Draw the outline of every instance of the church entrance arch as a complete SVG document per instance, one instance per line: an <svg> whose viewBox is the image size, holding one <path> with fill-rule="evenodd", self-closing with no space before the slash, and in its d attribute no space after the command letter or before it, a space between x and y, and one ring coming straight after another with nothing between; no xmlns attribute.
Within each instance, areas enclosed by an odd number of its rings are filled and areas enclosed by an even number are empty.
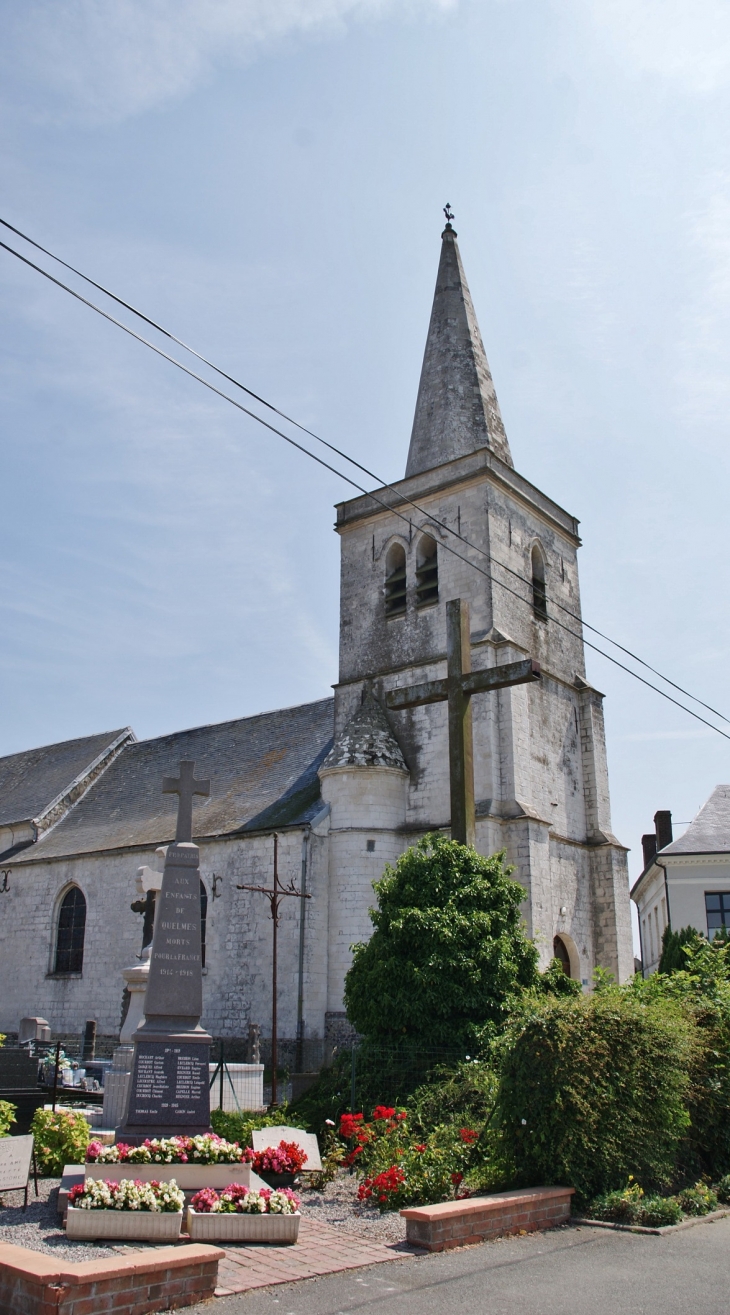
<svg viewBox="0 0 730 1315"><path fill-rule="evenodd" d="M553 957L559 961L566 975L576 980L581 981L579 957L575 944L570 936L564 932L554 935L553 946Z"/></svg>

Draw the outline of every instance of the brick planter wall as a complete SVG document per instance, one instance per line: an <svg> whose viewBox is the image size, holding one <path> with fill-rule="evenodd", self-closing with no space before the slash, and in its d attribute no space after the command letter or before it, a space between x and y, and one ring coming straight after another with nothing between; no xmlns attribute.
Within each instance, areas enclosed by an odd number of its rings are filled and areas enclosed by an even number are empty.
<svg viewBox="0 0 730 1315"><path fill-rule="evenodd" d="M5 1315L110 1315L144 1315L191 1305L213 1296L217 1281L218 1263L225 1253L217 1247L195 1244L137 1252L106 1260L87 1261L75 1264L10 1244L0 1244L0 1311Z"/></svg>
<svg viewBox="0 0 730 1315"><path fill-rule="evenodd" d="M494 1237L526 1231L542 1230L566 1222L570 1214L570 1203L574 1189L566 1187L540 1187L507 1192L500 1194L401 1210L399 1214L406 1219L407 1241L432 1251L437 1251L480 1242Z"/></svg>

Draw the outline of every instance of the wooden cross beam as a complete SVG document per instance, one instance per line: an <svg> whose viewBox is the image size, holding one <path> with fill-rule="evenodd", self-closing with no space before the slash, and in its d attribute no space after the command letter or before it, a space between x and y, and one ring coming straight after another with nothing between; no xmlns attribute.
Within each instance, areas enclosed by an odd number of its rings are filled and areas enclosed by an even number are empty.
<svg viewBox="0 0 730 1315"><path fill-rule="evenodd" d="M162 793L176 793L179 797L176 833L175 842L192 842L192 803L194 795L210 796L210 780L196 780L194 776L194 761L184 760L179 763L180 778L163 777Z"/></svg>
<svg viewBox="0 0 730 1315"><path fill-rule="evenodd" d="M437 702L448 702L450 792L451 800L451 836L460 843L473 846L475 842L475 817L471 697L475 694L514 685L533 682L540 679L540 665L532 658L475 672L471 672L471 650L469 604L461 599L447 601L447 678L392 690L386 694L386 706L395 711Z"/></svg>

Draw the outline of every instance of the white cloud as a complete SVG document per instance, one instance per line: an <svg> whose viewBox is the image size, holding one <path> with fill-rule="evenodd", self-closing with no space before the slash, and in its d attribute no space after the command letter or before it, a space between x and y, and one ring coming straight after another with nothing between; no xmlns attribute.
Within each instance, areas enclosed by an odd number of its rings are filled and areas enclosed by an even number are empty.
<svg viewBox="0 0 730 1315"><path fill-rule="evenodd" d="M33 0L18 7L10 22L5 15L4 60L7 67L59 100L65 111L92 121L120 120L188 92L220 63L242 63L252 58L261 47L290 35L342 30L347 22L374 19L387 15L414 16L452 9L459 0Z"/></svg>
<svg viewBox="0 0 730 1315"><path fill-rule="evenodd" d="M637 72L658 75L681 85L690 92L704 94L713 92L730 81L730 7L725 0L573 0L578 12L589 17L593 26L620 61Z"/></svg>

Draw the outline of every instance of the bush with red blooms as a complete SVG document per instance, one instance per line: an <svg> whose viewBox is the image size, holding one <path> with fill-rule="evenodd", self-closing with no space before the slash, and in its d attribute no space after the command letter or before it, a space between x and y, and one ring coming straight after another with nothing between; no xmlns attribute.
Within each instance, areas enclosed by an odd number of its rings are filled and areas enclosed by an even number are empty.
<svg viewBox="0 0 730 1315"><path fill-rule="evenodd" d="M362 1113L341 1115L339 1134L349 1145L343 1163L362 1179L358 1191L358 1200L376 1205L382 1212L401 1208L406 1205L440 1202L469 1194L460 1190L480 1133L472 1128L440 1125L428 1133L425 1140L409 1130L407 1111L377 1105L370 1120L366 1122Z"/></svg>
<svg viewBox="0 0 730 1315"><path fill-rule="evenodd" d="M270 1173L274 1174L295 1173L302 1169L307 1159L306 1153L295 1143L282 1140L276 1148L272 1147L259 1151L255 1151L250 1148L245 1149L243 1155L244 1162L251 1164L255 1173Z"/></svg>

